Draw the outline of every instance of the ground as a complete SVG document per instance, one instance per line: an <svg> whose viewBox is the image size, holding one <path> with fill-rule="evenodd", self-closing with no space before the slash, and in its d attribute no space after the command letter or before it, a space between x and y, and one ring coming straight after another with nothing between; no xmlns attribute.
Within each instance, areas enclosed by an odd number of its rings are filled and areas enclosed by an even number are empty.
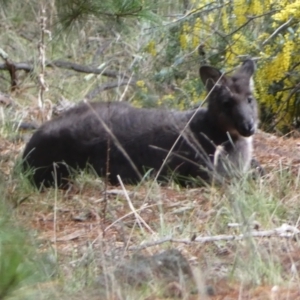
<svg viewBox="0 0 300 300"><path fill-rule="evenodd" d="M109 186L105 187L101 179L93 178L79 182L69 191L58 191L52 190L40 193L29 190L20 194L20 182L14 180L11 174L17 157L21 154L25 143L23 138L3 136L0 144L1 172L7 183L7 196L13 209L16 220L31 231L35 232L40 252L48 252L50 247L57 256L65 277L71 279L82 261L92 261L92 276L102 273L124 257L129 257L146 243L153 243L141 251L144 255L152 255L165 249L176 248L186 257L193 268L200 270L202 283L212 288L211 295L202 297L209 299L300 299L300 293L298 277L298 269L300 265L300 252L297 240L274 237L269 238L263 237L256 240L257 250L251 252L246 242L232 242L206 243L190 242L197 236L205 236L214 235L219 232L230 235L236 233L235 229L221 227L217 218L223 200L218 190L216 196L205 188L184 189L174 185L160 186L150 183L139 186L126 186L126 195L121 187ZM255 136L254 143L255 147L254 155L266 170L266 176L273 176L275 170L282 170L290 167L295 177L299 176L300 150L300 138L280 137L260 131ZM261 277L256 279L255 275L249 274L252 279L229 275L235 263L240 263L239 259L247 261L255 260L254 252L258 251L257 260L268 259L270 252L275 251L274 261L282 268L281 277L289 279L283 285L272 284L269 273L264 281ZM77 290L76 295L82 299L100 299L94 288L87 298ZM178 237L177 241L162 243L154 242L172 234ZM51 281L51 289L64 290L59 283ZM158 296L154 293L146 299L164 299L164 296ZM184 299L199 299L199 295L189 295ZM181 239L187 239L189 243L184 243ZM270 227L277 223L272 220ZM282 224L278 220L278 227Z"/></svg>

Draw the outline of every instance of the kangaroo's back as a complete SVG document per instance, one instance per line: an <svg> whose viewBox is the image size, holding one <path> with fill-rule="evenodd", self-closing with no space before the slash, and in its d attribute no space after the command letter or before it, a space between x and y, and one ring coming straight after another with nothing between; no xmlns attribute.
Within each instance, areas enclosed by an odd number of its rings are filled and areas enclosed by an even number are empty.
<svg viewBox="0 0 300 300"><path fill-rule="evenodd" d="M116 175L120 175L126 182L135 182L142 179L144 171L151 168L158 170L167 153L188 121L191 113L167 110L147 109L139 109L122 102L108 102L104 103L83 103L71 109L59 117L43 124L34 134L26 146L23 154L24 170L34 168L33 181L39 187L42 183L46 186L55 184L62 185L68 182L70 173L76 169L84 169L89 163L101 177L105 175L107 162L109 162L109 175L111 183L117 183ZM107 159L108 153L109 146L109 159Z"/></svg>

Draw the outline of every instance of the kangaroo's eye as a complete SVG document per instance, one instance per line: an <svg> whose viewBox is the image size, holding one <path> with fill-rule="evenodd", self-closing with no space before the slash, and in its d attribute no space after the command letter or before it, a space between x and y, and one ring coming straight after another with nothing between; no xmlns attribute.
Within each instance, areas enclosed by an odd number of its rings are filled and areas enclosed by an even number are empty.
<svg viewBox="0 0 300 300"><path fill-rule="evenodd" d="M252 96L248 96L247 101L248 99L248 103L252 103L253 99L253 97Z"/></svg>

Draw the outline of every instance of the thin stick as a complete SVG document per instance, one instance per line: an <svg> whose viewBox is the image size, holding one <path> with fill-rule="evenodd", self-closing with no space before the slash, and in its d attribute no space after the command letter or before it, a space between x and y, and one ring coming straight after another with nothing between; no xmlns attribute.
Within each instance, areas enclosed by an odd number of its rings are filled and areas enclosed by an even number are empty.
<svg viewBox="0 0 300 300"><path fill-rule="evenodd" d="M219 83L225 74L223 72L211 90L209 91L201 105L197 108L189 120L185 125L184 127L177 138L166 156L151 185L145 198L144 202L147 200L152 190L154 184L157 180L163 168L167 162L175 147L179 141L183 134L189 126L191 122L203 105L207 100L214 89Z"/></svg>
<svg viewBox="0 0 300 300"><path fill-rule="evenodd" d="M142 223L152 234L156 234L155 233L150 227L143 219L138 213L136 209L134 207L131 201L126 189L125 188L123 183L119 175L117 175L118 180L122 188L126 199L131 210L135 216L136 219L141 229L143 230Z"/></svg>
<svg viewBox="0 0 300 300"><path fill-rule="evenodd" d="M133 214L135 213L132 211L128 213L119 218L112 223L108 226L105 229L105 231L109 230L112 227L119 222L120 222ZM151 204L153 205L144 204L141 208L134 210L137 212L139 212L145 209L155 206L159 205L157 204Z"/></svg>
<svg viewBox="0 0 300 300"><path fill-rule="evenodd" d="M54 204L54 208L53 225L53 239L55 247L54 246L55 259L57 259L58 252L57 251L57 214L57 206L58 190L57 173L57 167L58 167L56 163L54 163L53 166L54 173L53 173L55 184L55 191Z"/></svg>
<svg viewBox="0 0 300 300"><path fill-rule="evenodd" d="M85 101L85 102L94 113L97 118L98 119L105 130L111 137L112 141L116 146L122 153L128 161L136 173L140 180L141 178L142 180L142 176L137 168L128 154L122 145L114 134L110 129L105 122L99 115L91 105L89 102Z"/></svg>
<svg viewBox="0 0 300 300"><path fill-rule="evenodd" d="M251 237L255 238L270 237L274 236L281 238L293 238L297 235L299 235L300 231L295 227L287 224L283 224L282 226L274 229L261 231L252 231L248 233L244 234L236 235L227 235L205 236L199 236L192 240L190 239L176 239L171 236L163 238L163 239L147 243L140 246L132 246L127 249L133 251L139 250L158 245L168 242L188 244L195 243L193 242L203 243L221 241L225 241L236 240L236 241Z"/></svg>
<svg viewBox="0 0 300 300"><path fill-rule="evenodd" d="M284 29L290 24L293 19L294 18L290 18L289 20L280 26L262 43L263 46L267 43L274 37L278 34L279 34L280 31Z"/></svg>
<svg viewBox="0 0 300 300"><path fill-rule="evenodd" d="M40 40L38 44L39 57L40 69L40 73L38 76L39 85L38 100L38 105L40 109L42 109L44 104L44 92L48 90L48 88L45 82L45 77L44 79L45 71L45 63L46 59L45 50L45 41L46 23L45 8L42 8L41 11L40 21L41 35Z"/></svg>
<svg viewBox="0 0 300 300"><path fill-rule="evenodd" d="M108 199L107 194L107 189L109 181L109 169L110 169L109 165L110 161L111 139L110 135L108 133L107 146L107 151L106 156L107 154L106 161L106 169L105 180L104 195L104 199L102 211L102 230L103 238L105 235L105 223L106 219L107 203ZM112 122L109 122L108 126L111 127L110 124Z"/></svg>

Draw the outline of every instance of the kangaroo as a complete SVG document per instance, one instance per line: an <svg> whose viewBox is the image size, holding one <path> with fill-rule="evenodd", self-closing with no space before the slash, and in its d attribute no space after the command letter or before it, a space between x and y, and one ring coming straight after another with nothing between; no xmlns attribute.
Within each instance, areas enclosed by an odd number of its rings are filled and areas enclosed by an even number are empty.
<svg viewBox="0 0 300 300"><path fill-rule="evenodd" d="M201 66L199 72L201 80L205 85L209 94L207 107L194 110L180 111L161 109L150 109L136 108L127 103L120 102L82 103L67 111L58 117L45 123L35 132L25 148L23 156L23 171L33 170L33 183L38 187L43 186L48 187L55 184L60 187L65 186L74 170L83 169L89 164L99 176L107 176L112 184L118 184L118 174L125 183L135 183L141 180L146 171L151 169L160 181L173 174L185 182L190 178L199 178L205 181L210 181L212 172L222 175L230 174L230 170L236 170L244 172L250 167L252 156L252 137L256 130L258 121L257 103L253 95L253 87L252 76L255 70L255 63L249 59L240 66L232 76L223 75L218 69L210 66Z"/></svg>

